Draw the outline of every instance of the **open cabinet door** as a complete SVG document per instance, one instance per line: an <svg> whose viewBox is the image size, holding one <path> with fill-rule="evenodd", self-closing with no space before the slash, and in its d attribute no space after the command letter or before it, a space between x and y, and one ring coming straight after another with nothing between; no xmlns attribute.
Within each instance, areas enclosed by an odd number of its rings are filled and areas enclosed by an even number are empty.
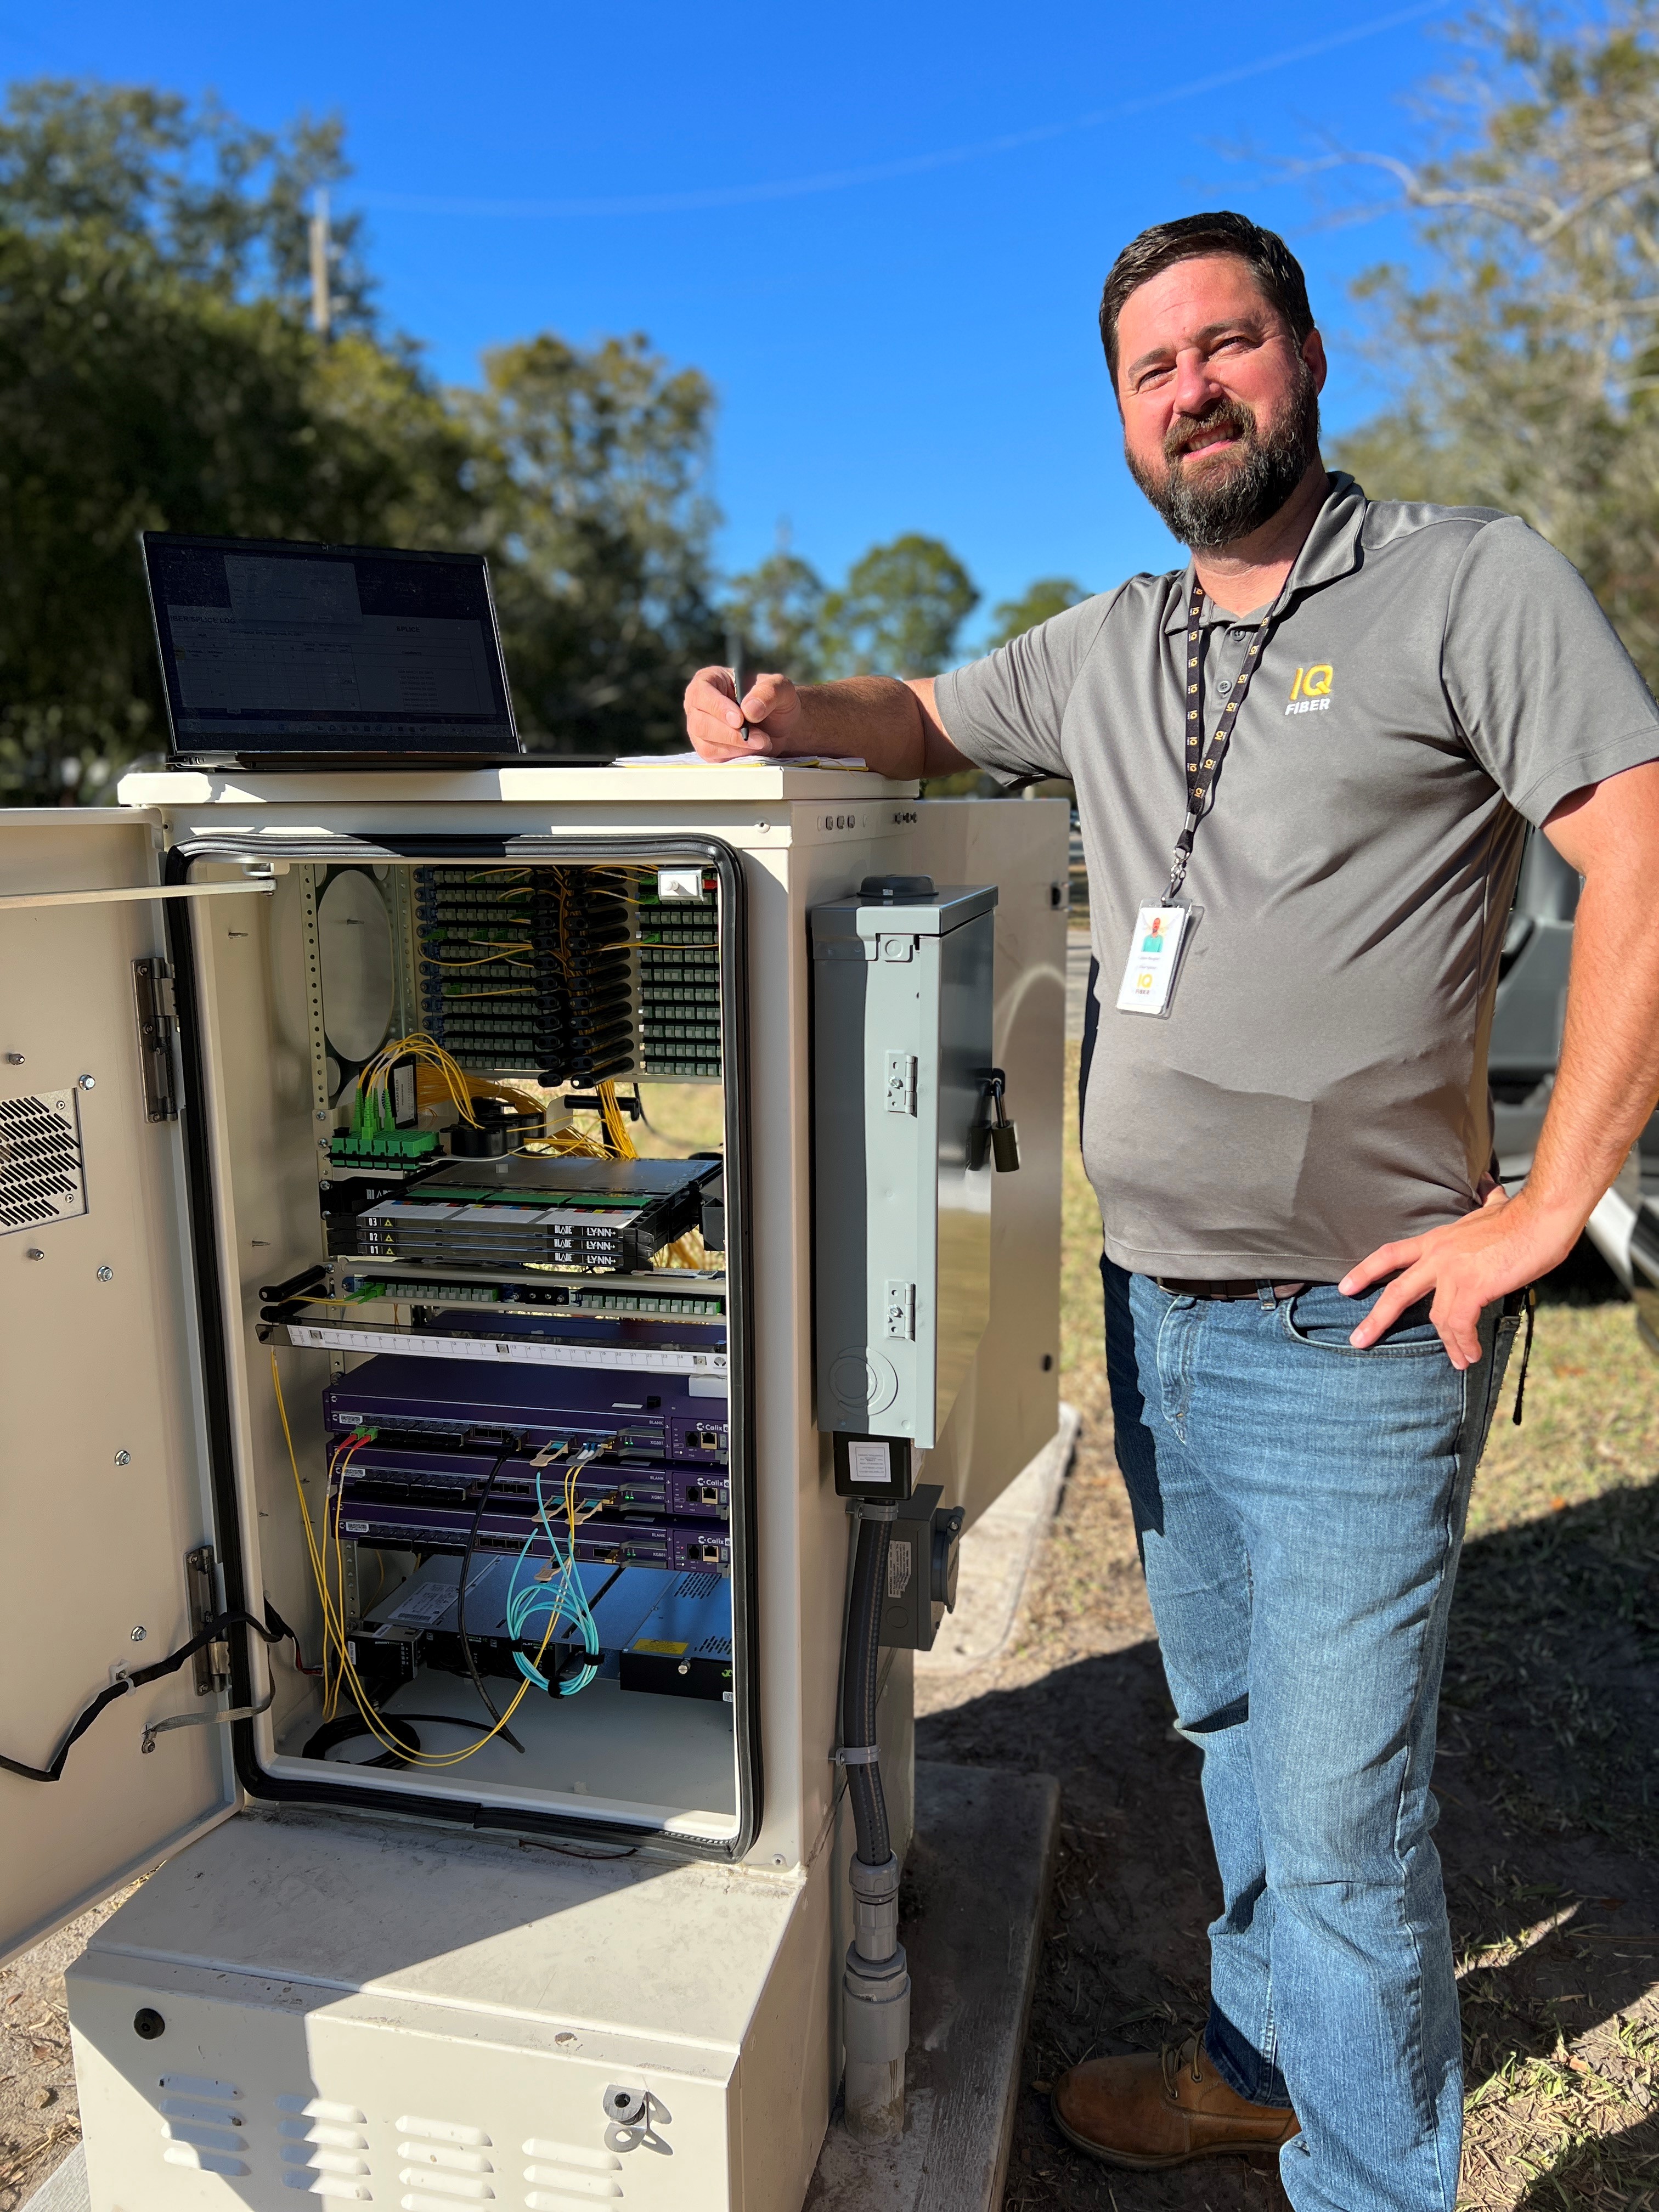
<svg viewBox="0 0 1659 2212"><path fill-rule="evenodd" d="M0 1755L44 1768L80 1711L123 1669L151 1664L188 1640L194 1628L186 1556L214 1539L195 1376L196 1317L186 1253L182 1152L159 1053L145 1066L134 964L164 954L163 906L145 899L0 905ZM114 1700L70 1751L60 1780L38 1783L0 1769L0 1958L27 1945L224 1816L235 1802L224 1728L211 1723L169 1729L143 1749L146 1725L185 1711L203 1717L229 1703L188 1660L177 1674ZM159 873L153 820L124 810L0 810L0 900L153 884Z"/></svg>

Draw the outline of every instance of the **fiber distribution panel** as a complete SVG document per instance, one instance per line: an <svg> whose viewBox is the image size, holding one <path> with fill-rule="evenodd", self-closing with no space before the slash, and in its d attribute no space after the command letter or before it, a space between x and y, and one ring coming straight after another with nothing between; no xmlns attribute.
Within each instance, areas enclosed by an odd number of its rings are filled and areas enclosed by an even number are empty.
<svg viewBox="0 0 1659 2212"><path fill-rule="evenodd" d="M429 868L417 872L416 894L424 1026L465 1067L529 1073L545 1082L601 1080L627 1073L635 1063L630 880L620 871L512 868Z"/></svg>
<svg viewBox="0 0 1659 2212"><path fill-rule="evenodd" d="M655 1254L701 1221L700 1185L718 1175L717 1164L533 1158L515 1155L495 1160L447 1162L350 1219L351 1251L362 1256L427 1261L454 1267L531 1265L580 1270L632 1271L649 1268Z"/></svg>
<svg viewBox="0 0 1659 2212"><path fill-rule="evenodd" d="M718 1079L720 1073L720 1035L714 877L705 871L660 871L653 884L642 885L638 894L641 1072L663 1077Z"/></svg>
<svg viewBox="0 0 1659 2212"><path fill-rule="evenodd" d="M705 869L538 869L503 867L419 870L415 896L422 1025L466 1067L532 1075L543 1082L605 1080L631 1073L663 1079L718 1080L721 1071L717 877Z"/></svg>

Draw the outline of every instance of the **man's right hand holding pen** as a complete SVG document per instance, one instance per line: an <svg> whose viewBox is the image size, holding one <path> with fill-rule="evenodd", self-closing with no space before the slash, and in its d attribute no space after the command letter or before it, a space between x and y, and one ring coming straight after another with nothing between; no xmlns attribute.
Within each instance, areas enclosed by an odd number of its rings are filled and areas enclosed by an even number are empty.
<svg viewBox="0 0 1659 2212"><path fill-rule="evenodd" d="M933 680L868 676L799 687L780 672L757 675L739 699L735 673L728 667L708 666L696 672L684 694L685 726L693 747L703 758L717 762L808 755L862 759L870 770L897 780L950 774L973 765L957 751L936 717Z"/></svg>

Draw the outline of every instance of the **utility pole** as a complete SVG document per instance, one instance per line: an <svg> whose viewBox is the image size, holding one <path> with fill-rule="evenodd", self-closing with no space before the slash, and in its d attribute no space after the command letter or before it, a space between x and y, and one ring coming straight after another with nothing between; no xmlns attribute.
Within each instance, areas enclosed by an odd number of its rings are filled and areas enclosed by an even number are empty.
<svg viewBox="0 0 1659 2212"><path fill-rule="evenodd" d="M309 225L309 246L312 327L325 341L330 335L331 318L331 246L328 195L325 189L318 189Z"/></svg>

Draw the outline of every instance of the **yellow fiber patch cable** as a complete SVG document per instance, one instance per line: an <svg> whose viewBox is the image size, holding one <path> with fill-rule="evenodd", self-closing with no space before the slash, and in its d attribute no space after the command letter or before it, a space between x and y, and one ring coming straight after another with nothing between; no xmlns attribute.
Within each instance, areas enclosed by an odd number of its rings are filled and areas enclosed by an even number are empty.
<svg viewBox="0 0 1659 2212"><path fill-rule="evenodd" d="M313 1576L323 1607L325 1644L333 1643L341 1674L365 1723L365 1731L408 1764L422 1769L441 1769L456 1765L472 1756L505 1727L532 1686L525 1680L493 1729L470 1745L453 1753L431 1753L413 1750L391 1733L369 1699L353 1665L343 1622L328 1588L325 1566L313 1530L286 1410L275 1352L271 1352L271 1370L276 1400L300 1505ZM534 1662L538 1669L552 1636L555 1619L551 1616ZM325 1501L325 1544L327 1505Z"/></svg>

